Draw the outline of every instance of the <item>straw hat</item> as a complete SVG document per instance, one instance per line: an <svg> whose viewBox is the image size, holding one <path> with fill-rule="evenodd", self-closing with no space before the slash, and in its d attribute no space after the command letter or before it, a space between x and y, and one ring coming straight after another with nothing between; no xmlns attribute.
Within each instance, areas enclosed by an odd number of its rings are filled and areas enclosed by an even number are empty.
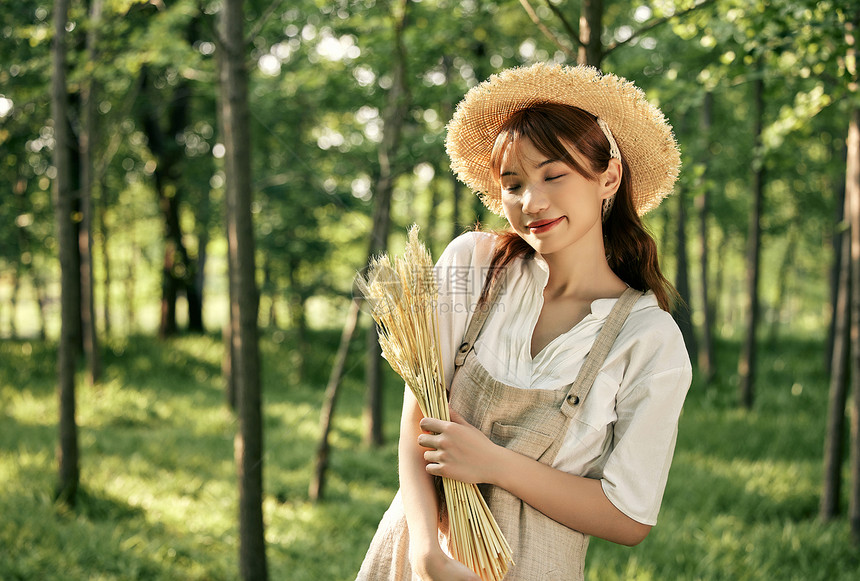
<svg viewBox="0 0 860 581"><path fill-rule="evenodd" d="M446 149L451 160L452 169L461 181L478 193L485 205L496 214L503 215L499 186L494 182L490 166L490 157L493 145L503 123L516 111L538 103L559 103L575 106L595 115L606 123L630 169L632 202L639 216L657 206L672 190L680 169L680 153L671 128L661 111L646 100L644 93L629 81L611 74L603 74L593 67L583 66L576 67L539 63L531 66L509 69L472 88L458 106L447 128Z"/></svg>

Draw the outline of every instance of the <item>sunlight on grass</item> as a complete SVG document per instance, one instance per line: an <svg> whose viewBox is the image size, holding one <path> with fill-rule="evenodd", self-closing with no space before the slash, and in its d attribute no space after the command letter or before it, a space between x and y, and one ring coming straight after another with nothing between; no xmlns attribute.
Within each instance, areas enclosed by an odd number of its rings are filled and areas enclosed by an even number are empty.
<svg viewBox="0 0 860 581"><path fill-rule="evenodd" d="M118 340L105 347L105 381L88 388L81 373L78 389L81 489L78 506L73 512L55 507L51 499L56 476L56 409L54 352L48 344L0 341L0 523L0 579L79 580L236 580L238 551L236 474L232 443L237 427L234 413L226 406L220 376L222 345L216 337L183 337L164 343L144 336ZM767 375L760 380L759 404L751 413L735 409L730 378L708 389L691 389L681 426L677 451L658 524L643 544L630 549L593 539L585 570L589 581L736 580L783 579L839 581L860 578L860 563L844 519L824 526L816 519L826 386L822 373L801 355L813 347L799 341L784 348L780 365L761 364ZM319 409L338 334L318 332L307 381L296 384L289 343L263 342L265 425L264 506L270 579L295 581L352 580L377 525L397 489L396 436L403 384L386 371L385 416L386 445L374 450L364 447L362 369L354 363L342 386L331 436L332 445L325 500L308 503L307 494L318 436Z"/></svg>
<svg viewBox="0 0 860 581"><path fill-rule="evenodd" d="M284 402L280 403L272 402L266 406L267 416L276 419L278 424L283 425L285 430L288 426L291 438L299 438L316 439L318 435L319 406L317 402L312 403L308 402L296 403Z"/></svg>
<svg viewBox="0 0 860 581"><path fill-rule="evenodd" d="M727 474L732 472L746 477L745 491L753 495L768 497L777 502L782 503L797 501L816 496L818 492L817 478L820 467L809 463L801 463L782 460L778 461L769 460L752 462L740 461L727 468Z"/></svg>
<svg viewBox="0 0 860 581"><path fill-rule="evenodd" d="M53 468L54 456L52 451L45 450L31 451L21 447L9 453L5 451L0 456L0 482L4 482L4 491L10 491L12 483L25 482L30 481L37 474L43 474Z"/></svg>
<svg viewBox="0 0 860 581"><path fill-rule="evenodd" d="M705 505L741 513L748 511L758 519L793 514L801 518L812 516L817 508L817 497L820 486L819 477L820 463L770 459L751 460L743 459L722 459L711 456L681 451L676 455L677 471L699 473L698 480L689 479L709 487L709 494L704 501Z"/></svg>
<svg viewBox="0 0 860 581"><path fill-rule="evenodd" d="M10 387L4 387L0 400L3 404L5 414L14 420L21 424L52 426L56 424L57 410L56 399L52 391L45 395L24 391L18 391Z"/></svg>

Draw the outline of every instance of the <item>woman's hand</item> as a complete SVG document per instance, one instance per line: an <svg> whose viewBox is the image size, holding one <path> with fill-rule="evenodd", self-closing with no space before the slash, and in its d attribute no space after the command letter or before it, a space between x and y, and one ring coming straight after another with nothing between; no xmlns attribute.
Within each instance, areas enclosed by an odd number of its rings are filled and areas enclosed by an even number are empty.
<svg viewBox="0 0 860 581"><path fill-rule="evenodd" d="M467 422L462 416L451 410L451 422L430 418L423 418L418 426L425 432L418 436L418 445L430 449L424 452L424 458L427 463L426 471L432 475L445 477L468 483L493 483L498 464L495 457L499 447L491 441L479 430Z"/></svg>
<svg viewBox="0 0 860 581"><path fill-rule="evenodd" d="M480 577L467 567L461 563L449 557L440 550L430 555L426 555L413 559L413 568L416 575L421 579L425 581L480 581Z"/></svg>
<svg viewBox="0 0 860 581"><path fill-rule="evenodd" d="M554 520L572 529L617 543L631 546L643 541L652 526L637 522L616 508L604 493L601 480L567 473L495 444L452 410L450 422L429 418L421 418L417 428L423 433L409 436L417 438L416 469L420 469L418 463L423 460L426 473L471 483L486 483L499 486Z"/></svg>

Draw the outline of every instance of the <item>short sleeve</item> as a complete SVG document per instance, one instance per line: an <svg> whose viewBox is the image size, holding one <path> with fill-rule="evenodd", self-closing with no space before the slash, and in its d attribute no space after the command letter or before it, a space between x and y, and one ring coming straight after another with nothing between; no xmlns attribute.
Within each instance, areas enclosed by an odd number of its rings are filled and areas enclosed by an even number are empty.
<svg viewBox="0 0 860 581"><path fill-rule="evenodd" d="M679 416L692 376L691 368L688 364L649 375L624 392L620 392L616 407L617 419L614 426L612 450L603 469L602 486L608 499L627 516L643 524L655 525L666 484L676 441Z"/></svg>
<svg viewBox="0 0 860 581"><path fill-rule="evenodd" d="M440 346L446 387L449 389L453 378L455 353L462 342L468 322L480 296L483 282L483 274L490 261L495 239L491 233L469 232L458 237L449 244L437 261L435 268L439 289L437 309L440 337Z"/></svg>

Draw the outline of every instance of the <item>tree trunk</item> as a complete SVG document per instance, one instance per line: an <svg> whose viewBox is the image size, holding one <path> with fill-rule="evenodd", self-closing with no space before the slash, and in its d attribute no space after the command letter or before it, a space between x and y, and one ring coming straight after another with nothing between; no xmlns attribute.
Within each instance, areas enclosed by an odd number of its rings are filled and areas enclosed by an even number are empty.
<svg viewBox="0 0 860 581"><path fill-rule="evenodd" d="M17 337L16 319L17 301L20 279L25 272L30 274L35 290L35 276L33 275L34 267L32 263L32 250L27 229L22 227L16 227L19 250L19 259L12 271L12 291L10 295L10 310L9 321L10 335L13 339ZM15 184L12 188L13 202L19 215L27 214L28 208L26 197L28 181L23 175L23 170L19 165L19 172Z"/></svg>
<svg viewBox="0 0 860 581"><path fill-rule="evenodd" d="M233 337L233 323L232 306L237 300L234 287L230 282L234 277L233 271L234 265L228 256L227 266L228 280L228 301L229 307L227 320L223 326L222 337L224 352L221 367L225 393L225 401L232 411L236 413L238 404L237 395L236 374L234 370L235 362L237 357ZM219 106L217 117L218 129L222 136L228 134L228 129L224 125L226 119ZM220 85L225 65L221 62L225 59L224 50L220 50L216 55ZM235 170L229 169L234 161L232 157L226 155L224 159L225 170L232 174ZM219 86L219 99L223 100L225 88Z"/></svg>
<svg viewBox="0 0 860 581"><path fill-rule="evenodd" d="M578 58L578 64L590 65L600 69L603 57L603 47L601 39L602 27L602 19L604 11L603 0L582 0L580 22L580 31Z"/></svg>
<svg viewBox="0 0 860 581"><path fill-rule="evenodd" d="M850 471L849 518L851 538L855 545L860 545L860 109L855 102L852 108L847 142L846 181L846 206L849 210L849 221L851 244L851 297L850 301L851 317L850 321L851 357L850 373L851 377L850 438ZM846 40L848 44L847 57L853 82L851 86L853 97L857 95L858 72L857 65L857 35L860 28L860 10L856 10L852 20L846 23Z"/></svg>
<svg viewBox="0 0 860 581"><path fill-rule="evenodd" d="M388 245L391 199L395 175L392 166L402 135L402 126L408 110L408 90L406 82L406 51L403 37L409 0L399 0L394 7L394 50L395 60L392 86L387 95L383 132L383 139L378 151L380 171L375 194L377 198L371 240L369 256L384 252ZM367 394L364 411L365 427L365 442L373 447L383 444L382 417L382 373L381 356L376 327L371 324L366 337L366 372Z"/></svg>
<svg viewBox="0 0 860 581"><path fill-rule="evenodd" d="M96 323L94 293L93 258L93 204L95 156L94 150L97 139L96 119L97 115L96 103L97 93L95 76L93 71L81 85L81 103L82 125L79 136L81 189L80 198L82 220L78 235L78 242L81 259L81 309L83 345L89 369L89 380L91 385L98 382L101 374L98 337ZM92 0L90 7L89 24L86 41L86 51L89 62L98 62L97 52L98 32L101 18L102 4L101 0Z"/></svg>
<svg viewBox="0 0 860 581"><path fill-rule="evenodd" d="M860 543L860 109L856 105L852 111L848 139L848 158L846 166L846 195L849 212L851 247L851 326L850 330L851 348L851 372L852 404L850 412L851 466L851 491L849 497L849 517L852 540L856 543Z"/></svg>
<svg viewBox="0 0 860 581"><path fill-rule="evenodd" d="M355 299L351 304L330 379L326 389L320 419L320 439L317 446L314 472L309 488L309 498L315 502L323 498L325 493L326 473L328 467L330 447L328 439L332 425L339 385L344 372L350 342L357 324L359 313L359 302Z"/></svg>
<svg viewBox="0 0 860 581"><path fill-rule="evenodd" d="M776 291L773 306L771 311L772 315L769 321L770 325L768 341L772 344L778 340L779 329L785 304L789 282L789 275L791 271L791 265L795 263L796 258L797 238L797 230L792 229L787 232L788 240L786 248L779 271L776 283Z"/></svg>
<svg viewBox="0 0 860 581"><path fill-rule="evenodd" d="M230 409L235 412L237 409L237 401L235 376L233 372L233 362L235 358L233 349L232 330L232 323L228 316L228 320L223 329L222 338L224 349L224 354L221 367L223 380L224 380L225 400ZM233 299L231 295L229 304L233 305Z"/></svg>
<svg viewBox="0 0 860 581"><path fill-rule="evenodd" d="M190 257L182 240L183 236L179 217L180 197L176 183L167 183L162 175L155 180L159 183L159 202L165 227L165 245L162 281L162 304L160 334L162 338L173 336L178 333L176 314L176 302L180 293L184 293L187 299L188 311L188 330L194 332L203 332L201 290L197 287L196 264Z"/></svg>
<svg viewBox="0 0 860 581"><path fill-rule="evenodd" d="M375 206L370 246L365 264L369 263L371 257L385 250L387 245L393 177L391 173L390 158L396 150L406 109L405 60L406 56L402 38L402 29L405 24L408 0L399 0L399 13L395 23L395 39L397 60L394 83L388 95L383 140L379 150L380 172L375 195ZM328 438L333 417L337 395L344 371L347 354L359 317L358 304L353 300L344 328L339 347L326 389L320 420L321 435L317 448L315 471L309 486L309 495L314 501L324 496L329 450ZM367 333L366 355L367 373L367 395L365 403L364 416L367 427L365 441L382 443L381 390L381 354L378 344L375 325Z"/></svg>
<svg viewBox="0 0 860 581"><path fill-rule="evenodd" d="M52 48L52 77L51 98L55 145L53 155L56 174L53 185L53 196L61 274L61 330L58 352L59 441L57 450L58 462L58 479L55 495L56 500L71 506L75 505L79 481L79 468L77 430L75 415L75 372L78 349L74 341L80 337L80 269L75 257L76 239L72 219L71 163L69 147L71 138L68 122L68 98L66 84L66 26L68 11L68 0L54 0L54 36Z"/></svg>
<svg viewBox="0 0 860 581"><path fill-rule="evenodd" d="M278 324L277 322L276 303L276 293L274 281L272 277L271 256L268 252L263 255L263 283L261 292L261 296L267 296L269 304L267 325L272 328L276 328Z"/></svg>
<svg viewBox="0 0 860 581"><path fill-rule="evenodd" d="M837 290L833 316L834 326L834 339L832 349L832 361L830 365L830 382L827 423L824 452L822 492L819 509L819 518L825 522L837 517L840 511L841 480L844 452L845 415L846 409L848 381L849 322L850 272L851 264L850 260L851 244L850 237L847 233L841 236L841 249L839 262L837 266L838 278ZM851 211L846 207L844 214L847 217Z"/></svg>
<svg viewBox="0 0 860 581"><path fill-rule="evenodd" d="M132 240L132 259L128 264L127 275L125 281L125 299L124 304L126 312L125 316L127 324L127 334L131 334L135 332L136 323L135 312L135 291L136 287L135 274L135 265L139 263L141 259L141 250L134 240Z"/></svg>
<svg viewBox="0 0 860 581"><path fill-rule="evenodd" d="M31 269L31 278L35 294L38 307L39 329L39 338L44 341L47 337L47 323L45 313L46 303L44 285L40 276L36 274L35 269Z"/></svg>
<svg viewBox="0 0 860 581"><path fill-rule="evenodd" d="M663 254L667 257L671 255L676 238L674 230L672 228L672 221L668 212L664 212L659 217L661 222L659 230L659 234L660 238L658 247L662 249ZM676 273L672 276L677 276L677 264L675 264ZM666 272L671 272L668 267Z"/></svg>
<svg viewBox="0 0 860 581"><path fill-rule="evenodd" d="M109 251L110 235L106 221L106 216L107 200L104 200L106 192L103 181L100 188L101 198L95 213L97 220L97 230L99 234L101 246L102 268L104 273L102 315L105 336L110 338L112 329L111 308L110 308L112 289L112 279L110 255Z"/></svg>
<svg viewBox="0 0 860 581"><path fill-rule="evenodd" d="M382 401L382 376L383 370L382 366L381 349L378 344L378 332L375 325L371 325L366 334L366 383L367 387L363 417L365 427L364 444L373 447L379 447L384 443Z"/></svg>
<svg viewBox="0 0 860 581"><path fill-rule="evenodd" d="M676 254L677 260L676 279L676 288L683 302L676 309L674 315L681 331L690 359L694 361L697 359L697 344L692 322L691 295L689 281L687 251L686 220L686 197L684 187L678 187L677 194L678 212L676 226Z"/></svg>
<svg viewBox="0 0 860 581"><path fill-rule="evenodd" d="M450 238L453 239L459 236L462 232L463 224L460 217L461 211L461 201L463 188L457 176L452 172L448 172L452 188L452 214ZM445 55L442 60L442 64L445 75L447 87L452 87L454 75L456 70L453 66L453 57ZM442 105L443 114L445 119L452 119L454 108L458 98L450 93Z"/></svg>
<svg viewBox="0 0 860 581"><path fill-rule="evenodd" d="M182 80L177 85L169 102L168 125L164 130L153 106L144 109L142 126L147 137L148 145L157 161L154 173L155 185L164 228L164 252L162 272L162 300L159 336L164 338L176 335L178 331L176 315L176 301L181 292L186 295L188 308L188 330L195 332L203 332L201 295L196 276L197 266L189 256L183 240L183 234L180 222L180 208L184 199L179 181L182 171L182 164L185 158L184 148L177 143L175 136L182 132L188 124L191 95L190 81ZM145 68L142 74L144 88L149 84L149 73Z"/></svg>
<svg viewBox="0 0 860 581"><path fill-rule="evenodd" d="M701 333L702 342L698 351L698 362L699 372L706 385L712 381L714 373L713 320L712 298L709 286L709 252L708 235L709 191L710 187L707 178L707 165L702 178L702 190L697 202L699 216L700 274L700 298L703 317ZM713 96L712 92L705 92L702 113L701 131L704 136L705 151L710 149L712 118Z"/></svg>
<svg viewBox="0 0 860 581"><path fill-rule="evenodd" d="M464 226L460 219L460 202L462 195L463 188L456 176L452 174L451 178L452 190L452 224L451 237L452 241L462 233Z"/></svg>
<svg viewBox="0 0 860 581"><path fill-rule="evenodd" d="M259 298L256 286L255 249L251 205L251 140L249 127L248 80L245 65L246 54L243 28L244 16L242 0L225 0L220 19L221 52L219 56L220 106L225 152L228 252L230 265L231 308L230 313L234 360L232 369L235 379L238 408L239 429L234 446L239 482L239 497L240 577L246 581L259 581L267 579L267 569L262 505L263 499L263 425L260 380L257 318Z"/></svg>
<svg viewBox="0 0 860 581"><path fill-rule="evenodd" d="M159 331L159 337L163 339L174 336L178 334L178 329L176 313L176 306L178 294L177 285L177 280L173 275L173 271L177 266L174 259L175 251L172 243L166 237L162 268L162 289L160 318Z"/></svg>
<svg viewBox="0 0 860 581"><path fill-rule="evenodd" d="M353 301L347 316L339 346L325 392L320 421L320 440L318 444L315 463L315 471L309 486L309 494L311 499L315 501L324 497L324 492L326 480L325 473L327 469L330 446L328 440L338 392L345 370L345 366L350 344L355 333L359 316L358 302ZM382 222L374 221L374 229L381 227ZM387 210L381 210L377 208L375 215ZM376 239L376 233L372 231L371 238ZM373 254L369 253L366 265ZM377 352L376 360L381 359ZM377 205L382 200L377 198ZM367 341L371 341L368 333ZM375 325L374 328L373 326L375 340Z"/></svg>
<svg viewBox="0 0 860 581"><path fill-rule="evenodd" d="M850 327L851 350L851 394L852 404L850 408L850 470L849 519L852 542L856 545L860 545L860 108L855 103L852 108L847 143L846 182L846 206L849 210L849 220L851 245L851 320ZM856 96L858 73L856 60L857 56L857 34L860 27L860 9L851 22L846 23L846 39L849 45L846 61L850 63L853 80L852 91Z"/></svg>
<svg viewBox="0 0 860 581"><path fill-rule="evenodd" d="M850 251L850 247L844 243L843 239L849 238L850 234L847 229L848 209L845 203L845 181L844 179L834 188L837 204L835 212L832 240L834 259L830 271L830 303L832 307L832 312L828 330L827 349L825 355L825 362L832 376L834 370L829 368L833 360L834 343L836 342L836 328L838 324L836 317L836 308L840 286L840 282L842 259L842 252ZM843 147L842 158L847 164L846 151Z"/></svg>
<svg viewBox="0 0 860 581"><path fill-rule="evenodd" d="M295 354L296 358L294 363L297 369L297 380L301 381L306 377L307 365L309 354L309 346L307 338L307 320L305 304L305 292L302 288L297 271L302 259L294 256L290 260L288 275L290 289L288 294L289 306L290 325L293 332L296 344Z"/></svg>
<svg viewBox="0 0 860 581"><path fill-rule="evenodd" d="M439 187L435 180L428 184L431 190L431 194L426 225L427 247L432 249L432 243L437 226L438 214L438 208L440 197Z"/></svg>
<svg viewBox="0 0 860 581"><path fill-rule="evenodd" d="M206 276L205 270L208 258L209 228L212 210L209 189L205 187L202 190L202 199L196 213L198 249L192 286L192 290L197 302L193 310L195 332L205 332L203 317L204 295ZM188 315L191 319L191 311Z"/></svg>
<svg viewBox="0 0 860 581"><path fill-rule="evenodd" d="M22 269L19 262L12 271L12 285L9 302L10 310L9 322L10 332L10 336L14 339L18 339L17 320L17 306L18 302L17 298L19 293L20 285L20 274Z"/></svg>
<svg viewBox="0 0 860 581"><path fill-rule="evenodd" d="M723 303L724 288L731 288L732 281L722 274L719 269L719 263L716 267L717 273L710 271L710 278L713 282L713 291L711 295L712 320L724 324L729 322L725 306ZM721 254L727 254L730 250L726 235L720 228L716 228L714 234L714 239L713 247L721 250ZM721 333L718 329L717 333Z"/></svg>
<svg viewBox="0 0 860 581"><path fill-rule="evenodd" d="M744 345L738 367L739 379L739 397L740 405L747 409L752 409L754 397L754 385L757 350L756 339L759 315L759 287L761 240L761 219L764 200L765 162L761 135L763 127L764 107L764 78L760 76L754 82L754 121L755 151L753 162L753 206L750 218L747 253L747 322Z"/></svg>
<svg viewBox="0 0 860 581"><path fill-rule="evenodd" d="M67 133L66 145L69 157L69 183L68 190L71 195L70 199L72 234L74 241L70 251L69 264L76 274L76 281L78 302L73 316L78 320L72 324L73 342L76 360L85 357L83 333L83 320L80 301L81 291L81 256L79 243L81 224L80 188L81 181L80 170L81 166L79 149L75 135L78 129L73 126L71 121L78 106L78 93L70 92L67 87L67 111L69 116L66 120L64 129Z"/></svg>

